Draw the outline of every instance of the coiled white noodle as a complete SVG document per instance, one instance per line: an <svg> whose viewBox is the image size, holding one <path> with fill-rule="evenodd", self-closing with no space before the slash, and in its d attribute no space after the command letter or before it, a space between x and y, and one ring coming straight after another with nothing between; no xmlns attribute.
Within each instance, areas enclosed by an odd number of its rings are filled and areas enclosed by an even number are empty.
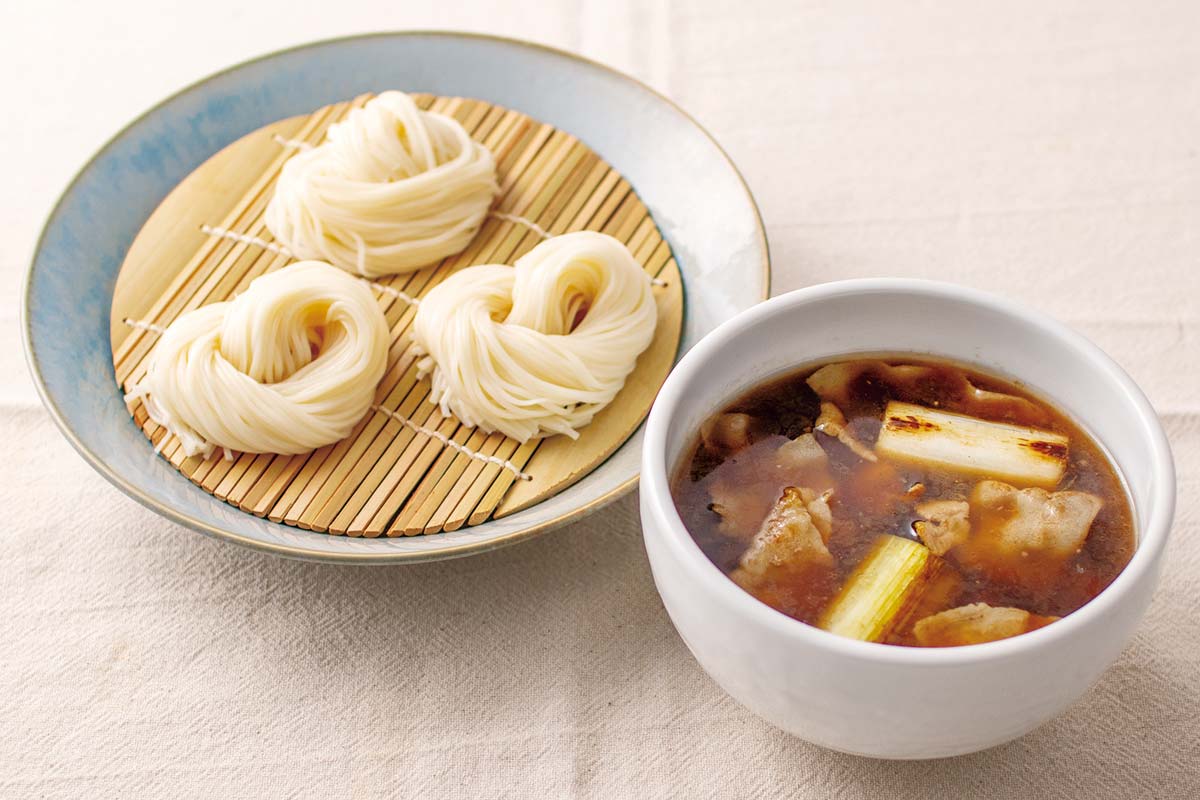
<svg viewBox="0 0 1200 800"><path fill-rule="evenodd" d="M143 397L149 414L179 438L186 455L208 455L215 446L249 453L299 454L345 438L373 402L375 388L386 368L390 334L383 314L368 285L321 261L304 261L256 278L244 292L231 301L212 303L181 315L165 330L152 353L146 375L129 394Z"/></svg>
<svg viewBox="0 0 1200 800"><path fill-rule="evenodd" d="M493 157L486 147L472 139L457 121L439 114L419 110L409 96L399 91L386 91L351 113L347 119L330 127L324 144L293 156L284 165L263 220L272 234L299 258L319 258L366 277L413 271L462 250L475 236L498 190Z"/></svg>
<svg viewBox="0 0 1200 800"><path fill-rule="evenodd" d="M579 232L548 239L517 261L515 266L485 265L464 269L446 279L422 299L413 324L412 337L418 353L426 355L418 365L422 374L432 373L431 400L469 426L502 433L520 441L555 434L577 437L577 429L589 423L595 414L613 399L653 337L658 315L649 277L623 244L610 236L593 232Z"/></svg>

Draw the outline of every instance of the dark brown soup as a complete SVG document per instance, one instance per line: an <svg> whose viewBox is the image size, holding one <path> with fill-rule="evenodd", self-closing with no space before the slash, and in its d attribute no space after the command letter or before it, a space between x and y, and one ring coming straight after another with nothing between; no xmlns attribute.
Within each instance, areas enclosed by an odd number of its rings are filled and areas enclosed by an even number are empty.
<svg viewBox="0 0 1200 800"><path fill-rule="evenodd" d="M821 363L756 388L707 421L673 478L673 495L683 521L702 550L725 573L761 601L794 618L846 636L901 645L944 646L984 642L1030 631L1076 610L1101 592L1128 562L1136 544L1130 506L1119 476L1097 444L1065 415L1013 383L952 363L900 355Z"/></svg>

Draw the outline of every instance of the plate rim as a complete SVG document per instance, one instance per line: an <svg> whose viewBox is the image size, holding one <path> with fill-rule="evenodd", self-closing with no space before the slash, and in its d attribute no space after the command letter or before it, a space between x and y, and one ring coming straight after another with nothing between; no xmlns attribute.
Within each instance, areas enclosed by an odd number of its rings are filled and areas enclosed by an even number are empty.
<svg viewBox="0 0 1200 800"><path fill-rule="evenodd" d="M536 42L486 33L433 29L416 29L362 33L309 41L245 59L198 78L156 102L116 131L76 170L46 216L37 237L21 284L19 318L23 355L39 398L62 435L79 455L108 482L145 507L174 522L206 536L257 551L292 559L324 563L375 564L419 563L457 558L495 550L535 537L568 524L602 508L629 493L639 482L640 471L609 491L554 518L490 539L459 544L428 552L399 552L395 551L331 553L257 540L196 519L146 495L141 488L121 477L79 439L48 392L34 348L29 314L34 271L50 226L84 174L109 151L116 141L151 115L179 97L232 72L291 53L332 45L379 38L440 37L485 41L566 58L635 86L671 108L705 137L728 166L744 193L756 223L755 242L762 272L762 301L771 295L770 251L763 216L744 176L719 142L700 122L670 98L639 79L613 67L574 52Z"/></svg>

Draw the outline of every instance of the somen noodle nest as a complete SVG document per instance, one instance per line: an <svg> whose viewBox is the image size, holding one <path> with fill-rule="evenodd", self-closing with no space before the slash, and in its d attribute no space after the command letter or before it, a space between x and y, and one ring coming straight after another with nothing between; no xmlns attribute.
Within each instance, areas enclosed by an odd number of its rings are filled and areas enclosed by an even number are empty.
<svg viewBox="0 0 1200 800"><path fill-rule="evenodd" d="M146 374L128 396L143 398L150 416L177 436L186 455L207 455L216 447L240 452L299 454L345 438L372 403L376 386L386 369L390 333L385 318L369 286L329 264L306 260L256 278L242 294L227 302L211 303L181 315L165 330L152 352Z"/></svg>
<svg viewBox="0 0 1200 800"><path fill-rule="evenodd" d="M263 220L273 235L299 258L320 259L367 277L409 272L461 251L477 233L498 190L493 156L485 146L473 140L456 119L419 109L407 94L387 90L350 114L345 120L330 127L325 143L292 156L284 165Z"/></svg>
<svg viewBox="0 0 1200 800"><path fill-rule="evenodd" d="M487 432L497 431L520 441L557 434L572 437L616 396L654 335L658 315L650 278L624 245L606 234L585 231L558 236L541 243L511 266L485 265L464 269L446 279L422 299L413 324L412 339L422 358L418 368L432 379L431 400L441 405L442 412Z"/></svg>

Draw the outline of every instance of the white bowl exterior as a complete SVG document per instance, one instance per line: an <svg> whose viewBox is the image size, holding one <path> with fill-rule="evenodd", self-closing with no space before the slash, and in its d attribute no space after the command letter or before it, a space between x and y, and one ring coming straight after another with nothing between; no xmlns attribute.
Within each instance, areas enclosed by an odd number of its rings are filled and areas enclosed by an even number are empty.
<svg viewBox="0 0 1200 800"><path fill-rule="evenodd" d="M937 283L879 280L828 284L774 298L719 328L682 361L663 390L648 422L641 497L645 542L656 583L670 617L700 664L729 694L768 721L807 740L841 751L880 757L925 758L976 751L1012 739L1048 720L1080 696L1120 652L1144 613L1156 582L1173 509L1174 477L1167 443L1151 407L1125 374L1093 346L1061 326L982 293ZM1139 547L1129 567L1094 602L1050 627L1015 639L971 647L934 650L892 647L844 640L787 618L748 596L707 560L684 530L669 495L666 470L675 466L702 419L742 392L774 375L829 356L879 351L925 352L964 361L1020 380L1067 411L1107 447L1129 484L1139 533Z"/></svg>

